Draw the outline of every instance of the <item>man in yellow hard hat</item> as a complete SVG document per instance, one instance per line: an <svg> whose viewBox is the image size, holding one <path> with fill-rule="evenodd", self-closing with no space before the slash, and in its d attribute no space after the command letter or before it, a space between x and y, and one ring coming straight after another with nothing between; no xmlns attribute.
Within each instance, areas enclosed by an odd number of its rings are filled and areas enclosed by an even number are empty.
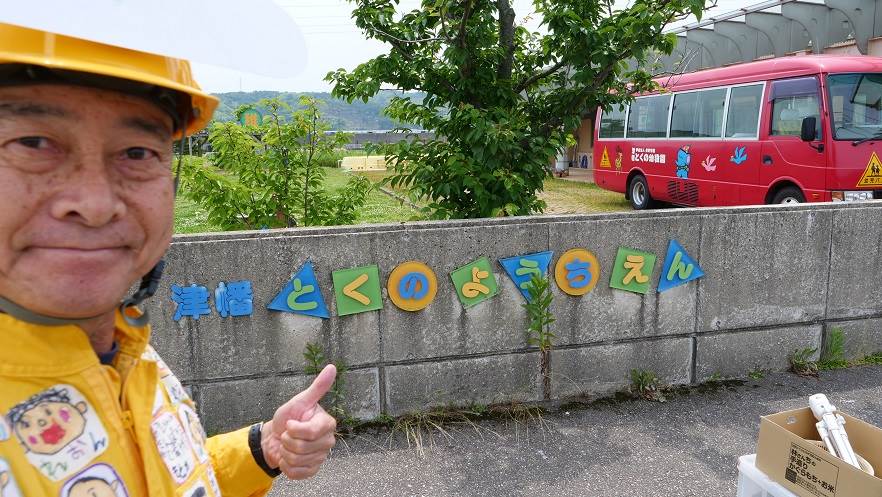
<svg viewBox="0 0 882 497"><path fill-rule="evenodd" d="M198 88L185 61L0 23L0 339L0 496L72 496L92 487L113 496L257 496L266 494L279 472L296 480L314 475L334 444L335 421L316 403L333 383L335 371L330 365L310 387L279 408L271 421L206 439L191 401L177 379L148 344L150 331L137 305L155 291L161 269L160 261L171 240L174 196L172 140L200 129L209 121L218 101ZM137 294L123 300L129 288L141 279Z"/></svg>

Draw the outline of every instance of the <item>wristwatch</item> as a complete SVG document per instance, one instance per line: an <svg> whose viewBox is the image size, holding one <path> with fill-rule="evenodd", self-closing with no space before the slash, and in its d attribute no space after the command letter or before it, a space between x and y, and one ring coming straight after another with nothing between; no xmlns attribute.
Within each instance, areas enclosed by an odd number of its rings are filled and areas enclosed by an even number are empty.
<svg viewBox="0 0 882 497"><path fill-rule="evenodd" d="M264 456L261 443L262 433L262 428L263 422L252 425L249 432L248 441L253 458L260 468L270 477L275 478L281 474L281 470L277 468L271 468L268 464Z"/></svg>

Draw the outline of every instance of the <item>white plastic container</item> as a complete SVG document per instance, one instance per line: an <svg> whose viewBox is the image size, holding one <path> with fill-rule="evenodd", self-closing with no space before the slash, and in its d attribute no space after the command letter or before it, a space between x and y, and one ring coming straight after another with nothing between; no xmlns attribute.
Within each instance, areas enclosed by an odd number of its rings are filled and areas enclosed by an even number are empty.
<svg viewBox="0 0 882 497"><path fill-rule="evenodd" d="M755 467L756 454L740 456L738 466L739 473L737 491L737 497L799 497L791 492L779 484L771 480L762 472Z"/></svg>

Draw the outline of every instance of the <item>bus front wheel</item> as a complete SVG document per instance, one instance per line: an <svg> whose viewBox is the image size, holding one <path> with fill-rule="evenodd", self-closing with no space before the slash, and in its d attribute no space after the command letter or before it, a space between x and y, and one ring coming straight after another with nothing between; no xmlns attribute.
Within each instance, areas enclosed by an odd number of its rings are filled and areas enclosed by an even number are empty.
<svg viewBox="0 0 882 497"><path fill-rule="evenodd" d="M799 188L794 186L787 186L776 192L771 201L772 204L786 204L805 203L805 197Z"/></svg>
<svg viewBox="0 0 882 497"><path fill-rule="evenodd" d="M633 209L638 210L650 209L655 203L651 196L646 179L643 175L638 175L633 177L629 185L629 199Z"/></svg>

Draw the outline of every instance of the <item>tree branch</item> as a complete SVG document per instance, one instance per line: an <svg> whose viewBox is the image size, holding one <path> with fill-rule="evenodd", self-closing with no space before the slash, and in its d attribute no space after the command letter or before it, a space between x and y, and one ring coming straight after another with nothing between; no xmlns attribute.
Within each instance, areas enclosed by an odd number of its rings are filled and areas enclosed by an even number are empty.
<svg viewBox="0 0 882 497"><path fill-rule="evenodd" d="M413 40L408 40L397 37L391 34L381 30L375 27L370 28L376 32L381 34L387 38L390 43L393 41L397 43L403 44L418 43L422 43L434 41L444 41L444 39L439 37L431 37Z"/></svg>
<svg viewBox="0 0 882 497"><path fill-rule="evenodd" d="M560 60L549 68L522 81L515 88L515 92L518 93L526 89L531 85L540 80L551 75L562 68L567 63L563 60Z"/></svg>
<svg viewBox="0 0 882 497"><path fill-rule="evenodd" d="M467 23L472 14L472 10L473 0L468 0L466 4L456 38L457 45L461 48L465 49L465 35L466 31Z"/></svg>
<svg viewBox="0 0 882 497"><path fill-rule="evenodd" d="M459 69L460 76L464 82L470 80L472 76L474 62L472 56L468 53L468 49L466 37L467 27L468 22L473 12L473 4L474 0L467 0L456 38L455 37L456 46L464 52L464 62ZM478 104L473 97L469 88L465 88L465 101L477 107Z"/></svg>

